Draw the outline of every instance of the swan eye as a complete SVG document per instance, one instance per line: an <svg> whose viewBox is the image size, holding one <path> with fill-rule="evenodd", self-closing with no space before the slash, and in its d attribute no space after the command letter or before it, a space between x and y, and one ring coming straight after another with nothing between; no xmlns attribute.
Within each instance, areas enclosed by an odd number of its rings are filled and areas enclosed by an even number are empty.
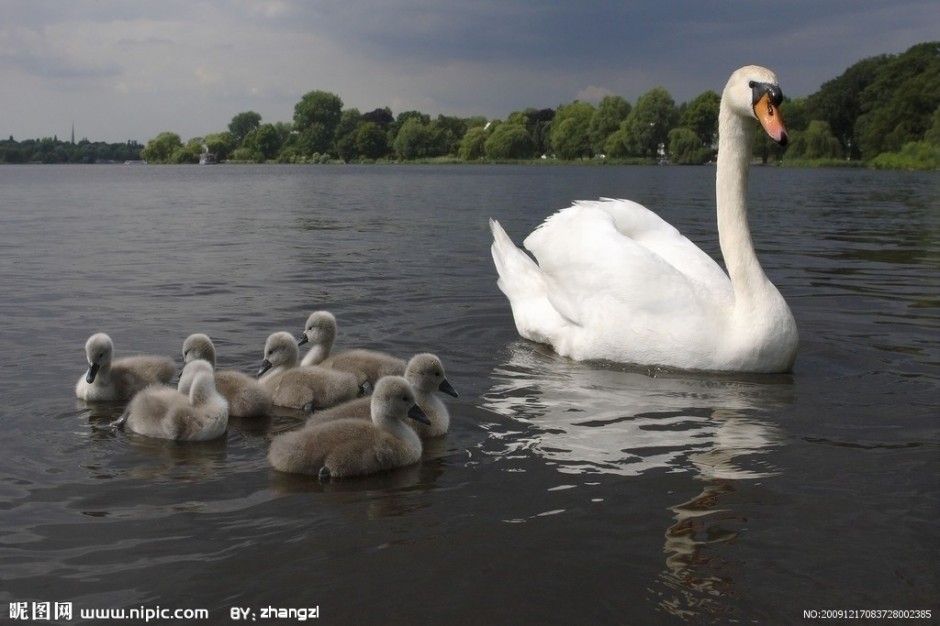
<svg viewBox="0 0 940 626"><path fill-rule="evenodd" d="M773 106L779 107L783 98L782 91L778 85L751 80L748 85L752 90L752 105L756 105L764 95L767 95L770 102Z"/></svg>

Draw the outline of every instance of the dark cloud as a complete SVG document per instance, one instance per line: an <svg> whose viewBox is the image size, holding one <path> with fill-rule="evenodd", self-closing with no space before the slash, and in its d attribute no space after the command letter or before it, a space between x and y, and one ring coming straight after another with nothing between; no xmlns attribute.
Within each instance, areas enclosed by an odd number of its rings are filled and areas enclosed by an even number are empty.
<svg viewBox="0 0 940 626"><path fill-rule="evenodd" d="M120 129L119 136L145 139L175 123L181 135L217 130L239 111L258 110L269 121L289 120L296 100L310 89L324 89L340 94L347 106L368 110L381 106L446 114L502 117L520 108L555 106L589 94L617 93L632 101L655 86L663 86L681 103L708 89L720 90L733 68L754 62L776 70L789 96L806 96L859 60L882 53L898 53L919 42L935 39L940 10L937 0L851 0L764 2L750 0L602 1L486 0L458 3L439 0L317 0L278 0L136 3L117 0L90 2L0 2L5 17L0 26L0 79L8 90L23 84L22 106L4 120L0 135L20 132L16 125L42 126L31 98L50 100L62 89L73 95L85 85L83 114L100 116L99 128L110 128L108 106L134 107L140 130ZM151 105L156 93L166 100L164 108ZM165 109L187 110L188 116L169 115Z"/></svg>

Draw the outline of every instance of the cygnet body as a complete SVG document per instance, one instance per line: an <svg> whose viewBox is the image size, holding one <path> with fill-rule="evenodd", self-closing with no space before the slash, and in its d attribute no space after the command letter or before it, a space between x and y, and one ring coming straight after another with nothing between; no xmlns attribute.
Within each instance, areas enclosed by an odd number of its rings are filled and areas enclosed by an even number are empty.
<svg viewBox="0 0 940 626"><path fill-rule="evenodd" d="M422 439L437 437L446 434L449 429L450 417L446 404L434 392L439 391L458 398L458 393L446 378L443 364L437 356L429 353L421 353L409 360L404 377L414 389L417 404L429 420L429 424L413 421L407 423L419 434ZM308 421L308 424L318 424L347 418L368 419L372 416L369 398L360 398L314 414Z"/></svg>
<svg viewBox="0 0 940 626"><path fill-rule="evenodd" d="M423 421L428 420L415 403L415 393L404 378L391 376L380 380L370 400L372 421L357 419L343 419L321 424L308 425L275 438L269 449L268 459L273 468L284 472L317 475L322 478L364 475L413 464L420 460L422 452L421 440L414 431L403 422L407 417Z"/></svg>
<svg viewBox="0 0 940 626"><path fill-rule="evenodd" d="M355 398L360 394L360 388L355 376L349 373L316 366L299 366L299 351L297 343L288 332L277 332L268 337L264 350L264 358L259 374L259 381L271 392L273 404L277 406L307 410L315 410L330 407Z"/></svg>
<svg viewBox="0 0 940 626"><path fill-rule="evenodd" d="M205 441L220 437L225 433L228 422L228 403L215 388L211 365L203 360L196 360L186 365L180 378L180 385L188 387L188 395L170 387L155 385L145 389L134 396L119 423L129 430L145 436L182 441Z"/></svg>
<svg viewBox="0 0 940 626"><path fill-rule="evenodd" d="M268 415L272 406L271 392L257 380L241 372L229 369L214 371L216 388L229 404L229 415L233 417L262 417ZM196 333L188 336L184 342L182 352L184 365L200 358L206 361L215 369L216 365L216 353L214 344L206 334Z"/></svg>
<svg viewBox="0 0 940 626"><path fill-rule="evenodd" d="M301 362L302 365L319 365L332 369L353 373L357 377L358 385L373 387L381 377L391 375L403 376L406 366L405 361L383 352L364 349L353 349L331 354L337 331L336 317L327 311L314 311L308 318L304 331L298 341L298 346L309 342L311 347Z"/></svg>
<svg viewBox="0 0 940 626"><path fill-rule="evenodd" d="M176 370L175 363L169 357L146 355L131 356L113 360L113 342L106 333L96 333L87 340L85 347L88 369L86 374L78 380L75 388L77 397L86 401L112 401L129 399L136 393L150 385L169 383Z"/></svg>

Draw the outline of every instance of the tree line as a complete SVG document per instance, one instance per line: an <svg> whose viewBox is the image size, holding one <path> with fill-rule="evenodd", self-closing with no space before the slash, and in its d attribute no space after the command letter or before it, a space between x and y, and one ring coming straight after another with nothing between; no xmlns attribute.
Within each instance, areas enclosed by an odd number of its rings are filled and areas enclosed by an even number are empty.
<svg viewBox="0 0 940 626"><path fill-rule="evenodd" d="M0 163L22 164L29 163L106 163L134 161L141 160L141 153L145 146L133 140L119 143L91 142L86 138L77 142L61 140L56 136L33 140L17 141L11 136L5 140L0 140Z"/></svg>
<svg viewBox="0 0 940 626"><path fill-rule="evenodd" d="M190 139L185 144L176 132L162 132L141 149L137 144L115 144L114 154L138 154L113 160L144 159L152 163L197 163L203 153L211 153L219 161L299 163L404 161L439 159L494 162L550 158L568 161L602 158L619 162L702 164L714 159L717 142L717 124L720 95L710 90L678 106L664 87L655 87L631 103L617 95L604 96L598 104L576 101L552 108L515 111L504 120L489 120L481 116L465 118L408 111L394 115L388 107L365 112L345 107L339 95L319 90L306 93L295 106L291 122L263 123L261 115L251 110L234 115L226 130ZM883 55L859 61L808 97L784 100L782 111L790 132L790 144L783 149L759 133L753 146L754 156L765 161L865 164L878 167L940 169L940 41L919 44L898 55ZM50 150L46 139L31 147L42 162L66 157L69 162L87 162L93 155L108 154L108 149L98 144L56 145ZM25 162L7 159L8 142L0 142L0 162ZM21 160L28 151L19 145Z"/></svg>

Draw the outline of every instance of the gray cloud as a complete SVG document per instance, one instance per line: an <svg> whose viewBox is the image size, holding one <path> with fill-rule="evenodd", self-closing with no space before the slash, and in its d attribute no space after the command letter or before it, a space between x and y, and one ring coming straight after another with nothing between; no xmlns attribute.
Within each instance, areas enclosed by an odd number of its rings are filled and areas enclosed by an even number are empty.
<svg viewBox="0 0 940 626"><path fill-rule="evenodd" d="M173 130L186 138L223 129L236 113L254 109L267 121L289 121L298 98L314 88L338 93L347 106L365 110L388 105L395 113L412 108L433 114L504 116L523 107L549 107L606 93L616 93L632 101L655 86L665 86L679 103L709 89L720 90L732 69L749 62L767 65L778 73L788 96L805 96L858 60L878 54L901 52L916 43L935 39L940 7L936 0L833 0L825 3L797 0L775 4L737 0L709 4L700 0L551 3L540 0L487 0L459 3L438 0L336 1L275 0L137 3L114 0L91 2L20 2L0 0L0 79L13 104L0 120L0 136L29 137L64 133L73 119L81 135L112 142L132 137L145 142L162 130Z"/></svg>

